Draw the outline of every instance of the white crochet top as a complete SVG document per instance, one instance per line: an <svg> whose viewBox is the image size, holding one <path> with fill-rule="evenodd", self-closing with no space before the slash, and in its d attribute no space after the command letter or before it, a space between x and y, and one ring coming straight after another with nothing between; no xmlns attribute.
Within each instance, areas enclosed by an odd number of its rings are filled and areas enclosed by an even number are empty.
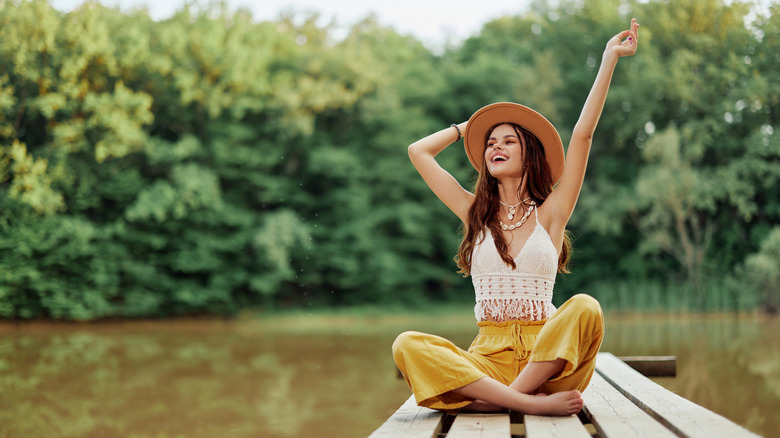
<svg viewBox="0 0 780 438"><path fill-rule="evenodd" d="M481 240L475 246L471 260L471 274L476 296L475 315L478 321L540 320L549 318L556 309L552 303L553 290L558 266L558 254L549 235L539 222L537 213L535 228L518 255L514 259L516 266L514 270L502 260L495 245L492 233L487 229L482 232Z"/></svg>

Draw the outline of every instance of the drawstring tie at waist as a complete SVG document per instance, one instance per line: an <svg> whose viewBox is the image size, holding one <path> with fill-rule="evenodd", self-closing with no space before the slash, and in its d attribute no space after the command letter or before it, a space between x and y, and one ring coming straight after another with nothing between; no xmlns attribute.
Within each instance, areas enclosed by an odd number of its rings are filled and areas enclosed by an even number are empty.
<svg viewBox="0 0 780 438"><path fill-rule="evenodd" d="M512 320L511 321L501 322L483 321L478 323L480 330L480 335L505 335L511 337L511 344L514 351L515 358L522 361L528 357L536 337L543 327L546 320L534 321Z"/></svg>
<svg viewBox="0 0 780 438"><path fill-rule="evenodd" d="M528 355L528 350L530 350L526 346L523 334L522 326L518 325L512 325L513 333L513 345L515 357L519 360L524 360Z"/></svg>

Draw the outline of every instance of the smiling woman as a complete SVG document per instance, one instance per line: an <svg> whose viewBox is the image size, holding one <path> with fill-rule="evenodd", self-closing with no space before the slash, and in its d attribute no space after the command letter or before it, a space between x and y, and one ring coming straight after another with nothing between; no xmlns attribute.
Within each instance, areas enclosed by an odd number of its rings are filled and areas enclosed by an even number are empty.
<svg viewBox="0 0 780 438"><path fill-rule="evenodd" d="M437 197L463 222L465 231L456 259L461 273L472 277L476 298L475 314L481 331L467 352L444 338L418 332L403 332L392 345L395 361L413 392L418 405L436 409L487 411L506 409L540 415L572 415L584 406L580 392L588 386L595 367L595 358L603 338L603 316L599 302L583 293L572 297L556 310L552 303L556 272L566 272L571 249L565 230L581 190L592 139L605 102L614 69L620 57L633 55L637 49L638 23L632 19L630 27L608 40L601 66L571 137L565 166L562 141L552 123L536 111L517 103L499 102L481 108L467 121L427 136L409 146L410 160ZM474 193L465 190L434 158L449 145L462 137L469 160L479 173ZM516 221L519 207L524 214Z"/></svg>

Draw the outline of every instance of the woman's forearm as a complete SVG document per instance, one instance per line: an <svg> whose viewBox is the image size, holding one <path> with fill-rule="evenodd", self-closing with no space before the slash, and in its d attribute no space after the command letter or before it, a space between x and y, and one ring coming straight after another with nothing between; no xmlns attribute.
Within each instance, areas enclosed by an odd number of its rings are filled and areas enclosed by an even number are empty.
<svg viewBox="0 0 780 438"><path fill-rule="evenodd" d="M593 85L584 105L579 118L573 130L572 136L589 139L593 136L604 106L610 85L613 73L618 60L618 56L607 51L602 58L602 62Z"/></svg>
<svg viewBox="0 0 780 438"><path fill-rule="evenodd" d="M467 122L458 124L458 130L451 126L429 135L411 144L408 149L410 157L414 160L414 157L420 155L435 156L451 144L458 140L460 135L464 133Z"/></svg>

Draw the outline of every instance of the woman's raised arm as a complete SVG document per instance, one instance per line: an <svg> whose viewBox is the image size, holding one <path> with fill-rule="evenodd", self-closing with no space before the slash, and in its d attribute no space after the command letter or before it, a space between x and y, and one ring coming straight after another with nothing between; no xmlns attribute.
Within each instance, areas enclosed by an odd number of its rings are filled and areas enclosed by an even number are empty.
<svg viewBox="0 0 780 438"><path fill-rule="evenodd" d="M434 133L411 144L408 149L409 156L414 166L437 197L465 223L470 205L473 199L473 195L461 186L453 176L439 165L435 159L436 155L458 139L465 130L467 123L463 122L456 127L450 127Z"/></svg>
<svg viewBox="0 0 780 438"><path fill-rule="evenodd" d="M610 39L606 46L599 71L581 112L579 119L574 128L567 152L564 169L558 185L548 198L554 207L553 226L559 229L564 229L570 218L576 204L583 182L593 135L602 112L615 66L620 57L633 55L636 51L638 26L636 19L632 19L630 29L621 32Z"/></svg>

